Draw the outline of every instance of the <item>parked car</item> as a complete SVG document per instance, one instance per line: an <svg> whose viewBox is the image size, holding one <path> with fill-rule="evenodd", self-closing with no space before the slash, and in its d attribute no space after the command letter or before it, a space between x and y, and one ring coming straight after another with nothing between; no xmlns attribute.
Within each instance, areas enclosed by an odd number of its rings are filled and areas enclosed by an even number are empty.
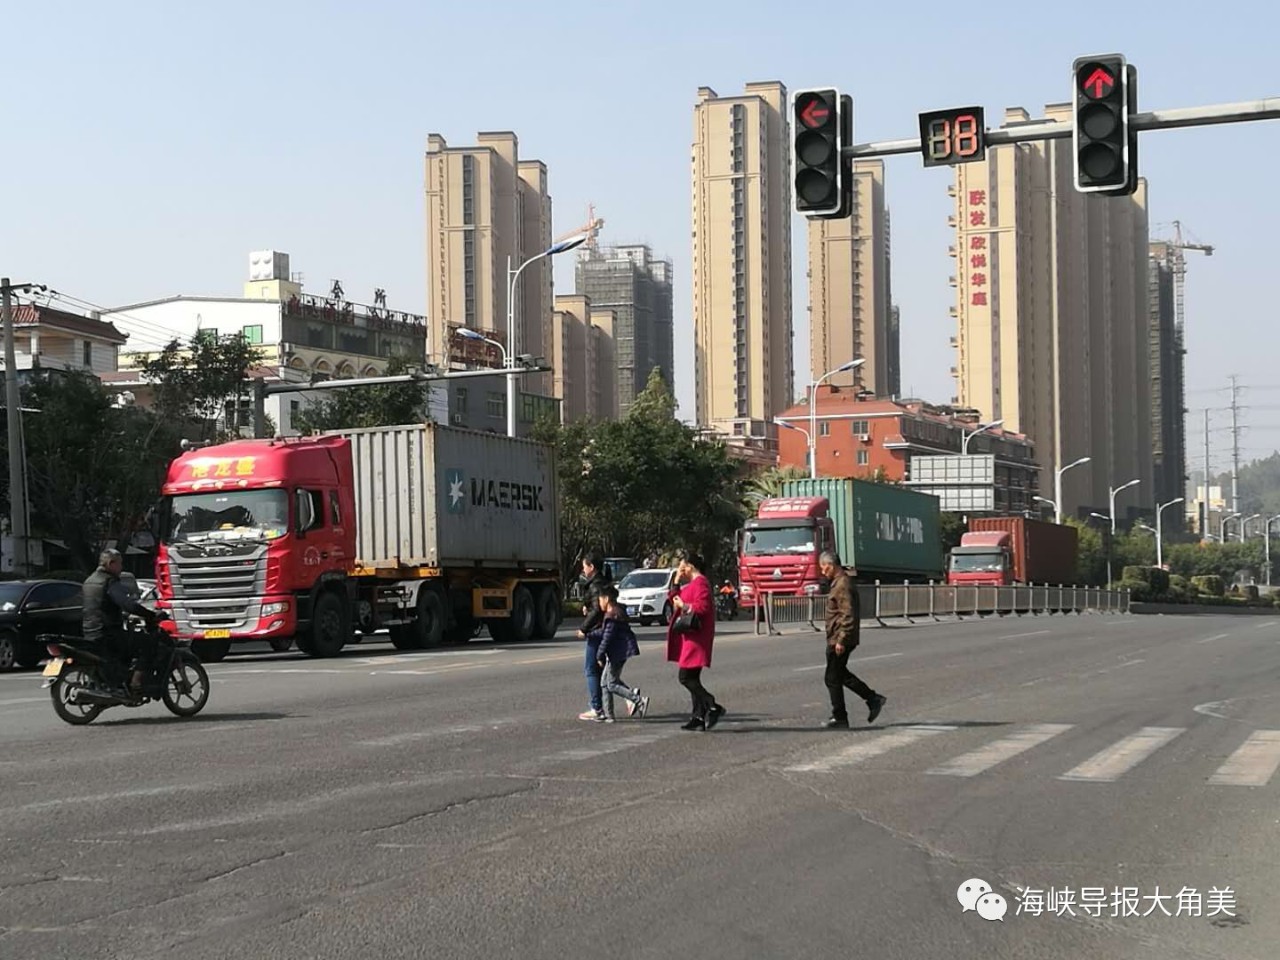
<svg viewBox="0 0 1280 960"><path fill-rule="evenodd" d="M27 668L36 666L44 657L44 648L36 639L41 633L80 636L82 632L82 585L78 582L62 580L15 580L0 582L0 670L9 670L16 666Z"/></svg>
<svg viewBox="0 0 1280 960"><path fill-rule="evenodd" d="M675 581L676 571L673 567L656 569L636 569L627 574L618 585L619 603L625 607L629 620L638 621L641 626L647 626L656 621L664 625L669 623L672 613L672 606L668 598Z"/></svg>

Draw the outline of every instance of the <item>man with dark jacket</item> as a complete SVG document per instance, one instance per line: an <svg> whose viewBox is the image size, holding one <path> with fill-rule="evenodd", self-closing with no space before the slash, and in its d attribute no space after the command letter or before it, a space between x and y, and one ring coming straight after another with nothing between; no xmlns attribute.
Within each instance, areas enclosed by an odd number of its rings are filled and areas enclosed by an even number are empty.
<svg viewBox="0 0 1280 960"><path fill-rule="evenodd" d="M100 643L111 656L122 663L132 660L132 680L130 687L135 692L140 689L155 653L155 645L149 635L129 632L124 629L125 615L137 615L153 626L156 620L154 613L136 601L120 579L123 563L121 554L115 549L106 549L100 554L98 567L83 583L82 630L84 640Z"/></svg>
<svg viewBox="0 0 1280 960"><path fill-rule="evenodd" d="M847 663L852 652L860 642L860 605L856 586L846 573L837 554L827 550L820 555L819 564L823 577L830 581L825 624L827 637L825 683L830 697L832 713L825 727L832 729L845 729L849 727L844 691L846 687L864 700L869 708L868 722L874 722L887 700L848 670Z"/></svg>
<svg viewBox="0 0 1280 960"><path fill-rule="evenodd" d="M593 641L589 635L601 626L604 614L599 601L609 582L602 569L603 558L599 551L591 551L584 558L582 564L582 577L584 584L583 614L585 618L576 636L586 641L584 668L589 699L589 709L578 715L579 719L601 722L605 719L602 699L601 670L598 664L598 637Z"/></svg>

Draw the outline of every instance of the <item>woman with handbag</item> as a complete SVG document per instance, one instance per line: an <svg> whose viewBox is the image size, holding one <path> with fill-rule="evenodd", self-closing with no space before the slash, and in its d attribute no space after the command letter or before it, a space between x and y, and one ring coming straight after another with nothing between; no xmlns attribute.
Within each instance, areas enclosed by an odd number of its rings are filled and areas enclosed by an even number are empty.
<svg viewBox="0 0 1280 960"><path fill-rule="evenodd" d="M701 670L710 666L715 628L715 614L712 588L704 572L706 562L697 553L685 553L680 559L677 570L678 580L684 584L672 597L674 612L668 631L667 644L667 659L679 665L679 682L689 691L692 702L692 718L680 729L687 730L711 730L726 711L701 684Z"/></svg>

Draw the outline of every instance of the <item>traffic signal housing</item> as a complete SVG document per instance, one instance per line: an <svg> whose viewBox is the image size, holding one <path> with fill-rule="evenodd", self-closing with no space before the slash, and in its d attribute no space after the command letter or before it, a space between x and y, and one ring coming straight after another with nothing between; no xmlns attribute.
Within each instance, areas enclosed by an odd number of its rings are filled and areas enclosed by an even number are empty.
<svg viewBox="0 0 1280 960"><path fill-rule="evenodd" d="M1118 54L1077 58L1073 64L1074 111L1073 138L1075 185L1078 192L1122 195L1131 194L1136 187L1136 133L1130 130L1131 114L1136 111L1136 70L1129 69L1123 56Z"/></svg>
<svg viewBox="0 0 1280 960"><path fill-rule="evenodd" d="M792 120L793 124L792 161L795 212L811 217L835 218L848 215L847 191L851 186L842 152L851 136L852 114L850 97L842 97L835 88L797 90L792 97Z"/></svg>

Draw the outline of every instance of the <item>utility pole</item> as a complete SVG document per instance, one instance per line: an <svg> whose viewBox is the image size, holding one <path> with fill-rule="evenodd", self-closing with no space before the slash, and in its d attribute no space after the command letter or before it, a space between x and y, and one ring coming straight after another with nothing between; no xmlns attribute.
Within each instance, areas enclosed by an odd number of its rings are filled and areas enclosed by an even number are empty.
<svg viewBox="0 0 1280 960"><path fill-rule="evenodd" d="M1210 411L1206 407L1204 414L1204 483L1202 503L1201 542L1208 542L1209 538L1210 516L1210 434L1209 425Z"/></svg>
<svg viewBox="0 0 1280 960"><path fill-rule="evenodd" d="M0 311L3 323L9 476L10 531L13 547L13 566L15 574L24 578L28 573L28 557L27 498L24 448L23 443L18 375L15 353L12 300L13 288L8 277L0 279Z"/></svg>
<svg viewBox="0 0 1280 960"><path fill-rule="evenodd" d="M1239 460L1239 434L1237 393L1238 395L1237 376L1231 375L1231 382L1232 446L1231 500L1231 513L1239 513L1238 486Z"/></svg>

